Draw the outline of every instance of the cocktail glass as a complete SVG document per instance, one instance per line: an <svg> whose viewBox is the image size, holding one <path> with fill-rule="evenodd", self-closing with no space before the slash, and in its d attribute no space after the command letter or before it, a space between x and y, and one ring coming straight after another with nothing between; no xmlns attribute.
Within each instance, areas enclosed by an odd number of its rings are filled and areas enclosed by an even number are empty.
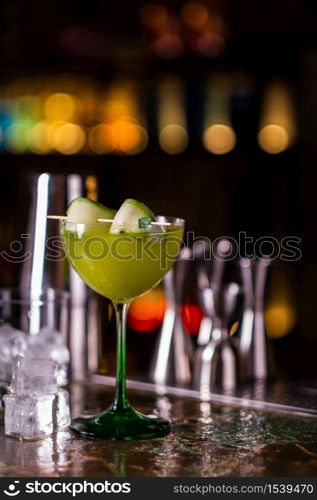
<svg viewBox="0 0 317 500"><path fill-rule="evenodd" d="M80 417L72 421L72 429L86 437L113 440L127 440L152 438L167 435L170 430L170 423L165 419L154 416L145 416L132 408L126 396L126 318L129 305L134 298L143 294L156 285L171 268L179 252L183 236L184 220L177 218L158 216L155 221L163 225L156 225L137 233L125 233L113 234L109 233L110 223L81 224L62 221L61 228L67 258L84 282L98 293L112 300L116 314L117 336L117 362L116 389L114 401L107 410L93 417Z"/></svg>

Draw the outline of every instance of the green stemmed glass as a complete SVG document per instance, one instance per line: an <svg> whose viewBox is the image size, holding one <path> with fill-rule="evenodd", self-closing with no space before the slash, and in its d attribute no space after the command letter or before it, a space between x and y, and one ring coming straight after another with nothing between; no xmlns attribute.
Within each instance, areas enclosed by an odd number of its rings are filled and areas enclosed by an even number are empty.
<svg viewBox="0 0 317 500"><path fill-rule="evenodd" d="M111 222L98 222L91 224L77 224L65 221L61 222L61 231L68 260L85 283L98 293L112 300L115 309L117 330L117 365L115 398L110 407L102 413L92 417L80 417L72 421L71 429L88 438L111 440L128 440L153 438L167 435L170 430L170 424L167 420L154 416L145 416L131 407L126 395L126 318L129 305L134 298L143 294L155 286L171 268L178 254L182 242L185 220L177 218L158 216L155 224L143 232L113 234L109 232Z"/></svg>

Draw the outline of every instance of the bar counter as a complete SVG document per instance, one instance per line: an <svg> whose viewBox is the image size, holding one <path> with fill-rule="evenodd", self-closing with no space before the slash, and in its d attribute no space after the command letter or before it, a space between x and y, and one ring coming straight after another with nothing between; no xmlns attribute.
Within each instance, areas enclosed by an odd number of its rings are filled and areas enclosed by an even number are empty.
<svg viewBox="0 0 317 500"><path fill-rule="evenodd" d="M173 420L172 434L164 438L125 442L94 441L82 439L71 431L61 431L45 439L29 442L23 442L4 436L4 426L0 425L0 475L8 477L64 477L133 477L152 476L163 477L176 476L183 477L194 476L217 477L234 476L238 477L267 476L317 476L317 418L296 417L252 410L247 408L239 409L176 397L158 396L145 392L129 391L130 400L136 408L145 413L154 413ZM75 383L71 387L72 415L89 414L105 409L112 399L113 388L99 385Z"/></svg>

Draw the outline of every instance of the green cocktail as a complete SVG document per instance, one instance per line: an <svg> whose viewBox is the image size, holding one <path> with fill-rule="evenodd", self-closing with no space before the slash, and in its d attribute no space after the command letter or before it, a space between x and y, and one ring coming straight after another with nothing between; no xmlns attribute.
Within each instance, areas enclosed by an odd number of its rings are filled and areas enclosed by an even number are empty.
<svg viewBox="0 0 317 500"><path fill-rule="evenodd" d="M112 300L116 311L117 329L117 379L115 399L111 406L105 412L90 418L77 418L72 423L72 428L84 436L92 438L127 440L151 438L166 435L170 429L170 423L163 418L142 415L131 407L126 396L126 318L128 307L132 299L144 293L156 285L171 268L178 254L183 237L184 223L182 219L163 217L141 219L145 214L138 209L131 216L127 223L121 224L120 210L113 221L104 222L102 218L98 221L81 223L67 220L62 223L61 231L64 238L65 251L69 261L80 276L93 290ZM136 225L136 217L138 222L147 219L144 228L141 223ZM127 215L123 209L123 216ZM115 222L120 219L120 224Z"/></svg>
<svg viewBox="0 0 317 500"><path fill-rule="evenodd" d="M64 227L65 247L68 258L79 275L92 289L104 296L118 303L124 303L144 293L150 289L162 279L166 273L172 266L178 254L183 232L177 225L168 226L168 231L151 233L137 233L109 234L109 224L103 223L97 225L78 225L75 229L73 224L65 222Z"/></svg>

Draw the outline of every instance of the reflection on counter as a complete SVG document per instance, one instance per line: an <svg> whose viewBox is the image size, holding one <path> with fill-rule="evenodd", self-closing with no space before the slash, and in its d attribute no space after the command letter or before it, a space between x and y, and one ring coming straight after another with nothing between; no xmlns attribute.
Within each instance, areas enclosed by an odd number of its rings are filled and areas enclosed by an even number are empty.
<svg viewBox="0 0 317 500"><path fill-rule="evenodd" d="M133 393L133 400L139 410L146 412L155 405L157 413L164 417L173 416L173 431L168 437L147 441L121 442L84 441L69 431L62 431L44 440L25 443L9 438L0 437L1 475L8 477L34 476L55 477L121 477L154 476L162 477L177 476L197 476L210 477L241 476L250 477L291 475L295 469L299 476L314 476L317 464L317 425L315 420L274 415L246 409L237 410L208 403L203 403L172 397L156 397L140 391ZM71 389L73 416L81 415L84 409L87 413L104 408L105 402L112 400L112 390L96 386L74 384Z"/></svg>

